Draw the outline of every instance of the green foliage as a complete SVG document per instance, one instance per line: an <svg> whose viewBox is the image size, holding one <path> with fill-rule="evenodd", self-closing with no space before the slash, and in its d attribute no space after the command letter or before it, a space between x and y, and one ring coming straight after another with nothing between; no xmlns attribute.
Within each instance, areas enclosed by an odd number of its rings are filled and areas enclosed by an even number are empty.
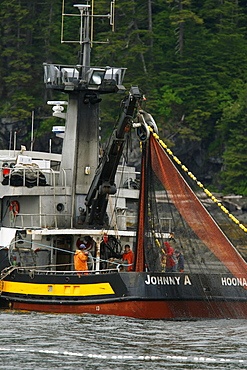
<svg viewBox="0 0 247 370"><path fill-rule="evenodd" d="M172 137L176 132L185 140L199 140L208 157L212 156L225 159L221 178L226 191L245 194L246 184L245 170L246 164L245 151L246 143L243 132L246 134L247 58L247 9L244 1L186 0L131 1L122 0L116 2L114 32L110 30L108 18L94 19L94 41L109 42L102 44L93 44L91 56L93 65L102 66L108 65L128 68L124 84L128 90L131 85L138 85L147 98L146 109L152 113L164 137ZM78 64L79 44L60 44L61 20L61 0L2 0L0 10L0 118L30 122L30 113L34 109L37 120L37 136L50 131L55 118L43 118L52 114L45 105L47 100L58 96L44 89L42 63L47 62L66 64ZM106 134L111 130L117 119L119 104L122 97L118 95L113 97L104 96L102 104L102 129ZM64 17L64 40L74 40L79 38L79 17ZM94 14L108 14L110 9L110 0L96 0L94 4ZM78 13L73 0L65 0L65 13Z"/></svg>
<svg viewBox="0 0 247 370"><path fill-rule="evenodd" d="M223 155L225 162L225 169L222 173L222 181L224 181L225 189L224 188L225 193L230 192L236 193L247 197L247 176L246 172L247 162L247 155L246 151L247 143L247 129L246 124L241 123L237 128L230 130L230 135L227 147Z"/></svg>
<svg viewBox="0 0 247 370"><path fill-rule="evenodd" d="M52 131L52 127L57 125L61 126L61 120L58 118L52 116L47 118L46 118L42 120L40 126L39 125L39 130L36 130L35 135L36 138L38 138L42 137L43 133L46 132L50 132Z"/></svg>
<svg viewBox="0 0 247 370"><path fill-rule="evenodd" d="M224 166L221 175L221 180L225 186L224 192L231 192L246 196L247 194L247 176L246 172L247 160L247 154L246 150L247 144L247 127L246 123L247 107L247 85L239 80L238 87L238 94L237 98L226 101L223 107L223 114L217 125L218 129L221 134L221 141L225 143L223 156L224 162Z"/></svg>

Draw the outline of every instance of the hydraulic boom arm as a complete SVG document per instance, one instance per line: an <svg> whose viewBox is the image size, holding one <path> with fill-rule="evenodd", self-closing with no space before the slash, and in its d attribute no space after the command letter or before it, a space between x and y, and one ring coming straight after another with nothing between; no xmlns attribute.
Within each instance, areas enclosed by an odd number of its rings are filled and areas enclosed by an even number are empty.
<svg viewBox="0 0 247 370"><path fill-rule="evenodd" d="M127 126L131 123L136 106L141 97L138 87L132 87L127 98L124 100L123 105L122 112L119 117L117 126L110 141L109 145L102 158L96 171L95 176L87 195L85 201L87 211L86 212L86 224L91 225L103 225L105 217L109 194L116 194L115 179L116 171L121 157L126 139L125 136Z"/></svg>

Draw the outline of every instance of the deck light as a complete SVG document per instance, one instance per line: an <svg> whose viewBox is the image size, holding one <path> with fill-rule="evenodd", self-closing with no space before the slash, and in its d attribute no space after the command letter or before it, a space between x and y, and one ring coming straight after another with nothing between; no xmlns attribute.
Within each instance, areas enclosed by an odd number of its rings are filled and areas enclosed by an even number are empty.
<svg viewBox="0 0 247 370"><path fill-rule="evenodd" d="M86 78L89 85L97 85L97 86L101 85L104 79L104 78L106 71L105 69L93 68L89 68L91 69L87 72L87 76Z"/></svg>
<svg viewBox="0 0 247 370"><path fill-rule="evenodd" d="M86 4L74 4L73 6L78 8L80 12L82 12L87 9L91 7L90 5Z"/></svg>

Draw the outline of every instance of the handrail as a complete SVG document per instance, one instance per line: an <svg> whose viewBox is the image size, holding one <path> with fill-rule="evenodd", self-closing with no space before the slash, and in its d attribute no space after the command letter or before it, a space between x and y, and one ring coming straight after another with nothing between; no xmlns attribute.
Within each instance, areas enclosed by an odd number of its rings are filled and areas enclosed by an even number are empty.
<svg viewBox="0 0 247 370"><path fill-rule="evenodd" d="M45 168L27 167L26 168L24 164L22 167L13 167L7 166L2 167L2 171L0 171L0 182L1 184L4 179L8 179L8 181L5 185L13 186L9 183L11 183L11 179L13 175L17 174L17 171L21 173L23 184L18 186L19 187L25 187L26 185L26 173L31 170L34 173L36 173L37 179L37 185L34 186L43 186L41 185L40 184L40 178L39 173L43 174L46 178L46 174L48 177L49 186L59 186L58 183L58 179L61 171L62 177L62 182L61 186L67 187L67 172L72 170L71 169L67 169L61 168L60 171L56 171L51 168ZM3 170L7 172L3 174Z"/></svg>
<svg viewBox="0 0 247 370"><path fill-rule="evenodd" d="M109 268L111 269L93 270L84 270L80 271L74 270L62 270L64 271L56 270L57 271L51 270L44 270L30 269L30 271L34 271L33 272L38 274L53 275L76 275L81 273L93 274L91 275L102 273L106 273L115 272L113 271L119 272L119 268ZM23 268L21 269L25 270L27 269ZM59 266L61 265L56 265Z"/></svg>
<svg viewBox="0 0 247 370"><path fill-rule="evenodd" d="M0 280L1 281L6 277L11 274L14 270L18 269L18 266L10 266L1 271Z"/></svg>
<svg viewBox="0 0 247 370"><path fill-rule="evenodd" d="M61 218L63 217L64 219L64 214L54 213L46 214L48 213L34 213L30 214L26 213L18 213L18 219L16 216L14 219L15 221L14 226L17 227L22 227L22 228L26 227L24 223L24 218L26 217L30 217L31 221L31 227L38 227L42 227L42 222L43 218L45 221L47 217L51 217L55 218L56 217ZM35 217L40 219L40 222L38 226L37 224L34 226L34 221L33 221ZM67 213L66 216L71 217L71 213ZM18 221L18 220L21 220L20 225ZM43 224L47 224L46 222Z"/></svg>
<svg viewBox="0 0 247 370"><path fill-rule="evenodd" d="M16 270L20 273L26 273L27 269L30 273L44 274L47 275L68 275L76 275L79 273L95 274L102 273L119 272L119 267L99 270L83 270L79 271L75 270L61 270L63 271L57 270L44 270L38 269L36 268L47 267L54 267L67 266L72 264L59 264L57 265L48 265L40 266L34 267L36 266L29 266L25 267L21 266L22 267L16 266L10 266L3 270L1 274L0 281L4 279L9 275L15 270ZM8 270L5 272L3 271Z"/></svg>

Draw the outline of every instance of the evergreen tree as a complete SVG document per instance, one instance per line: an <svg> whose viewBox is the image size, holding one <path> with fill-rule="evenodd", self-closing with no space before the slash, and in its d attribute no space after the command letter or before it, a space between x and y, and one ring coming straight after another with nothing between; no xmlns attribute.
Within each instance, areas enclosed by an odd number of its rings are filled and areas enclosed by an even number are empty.
<svg viewBox="0 0 247 370"><path fill-rule="evenodd" d="M247 32L246 26L247 16L246 4L244 0L130 0L117 0L115 9L114 32L110 30L108 17L94 19L94 32L93 41L107 42L99 44L93 43L91 55L92 65L103 66L107 65L127 68L124 84L128 90L131 85L138 85L147 98L146 109L153 114L159 126L161 135L169 137L171 145L175 134L186 140L197 140L206 154L204 163L212 156L224 160L222 179L227 191L244 194L245 170L244 132L246 132L246 110ZM62 0L2 0L0 11L1 22L0 27L0 119L4 122L12 122L16 131L21 124L31 125L31 112L35 111L37 135L50 131L52 123L50 109L46 107L46 101L59 96L45 89L43 82L43 72L42 63L78 64L80 51L79 44L60 43ZM118 112L119 100L123 97L118 96L103 96L102 113L102 125L106 130L114 125ZM64 16L63 41L79 39L79 17L70 17ZM96 0L94 4L94 14L108 14L110 10L110 0ZM64 13L79 14L72 0L65 0ZM217 174L214 180L214 186L220 185ZM115 108L112 100L116 102Z"/></svg>

